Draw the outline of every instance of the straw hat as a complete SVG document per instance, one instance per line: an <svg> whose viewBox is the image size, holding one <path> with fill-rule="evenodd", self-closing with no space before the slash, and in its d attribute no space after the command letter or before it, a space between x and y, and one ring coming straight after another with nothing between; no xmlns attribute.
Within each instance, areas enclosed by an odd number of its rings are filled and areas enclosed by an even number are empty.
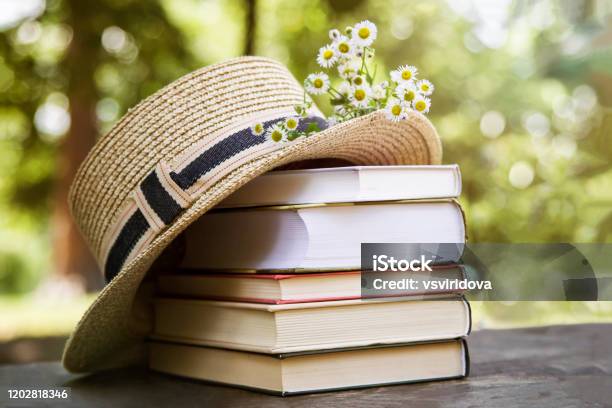
<svg viewBox="0 0 612 408"><path fill-rule="evenodd" d="M69 199L73 215L105 275L108 283L82 318L65 346L63 365L72 372L94 371L139 362L145 355L145 339L151 328L150 287L145 278L155 262L163 265L164 257L171 259L170 243L195 220L245 183L263 173L285 164L310 159L337 158L361 165L436 164L441 162L441 143L433 126L424 116L414 113L407 120L397 123L387 120L381 112L375 112L328 128L321 112L314 107L300 126L315 121L324 131L286 143L276 143L251 134L249 128L256 122L269 124L293 114L293 107L303 101L303 88L282 64L266 58L241 57L198 70L179 79L147 98L127 113L108 134L100 139L81 166L73 183Z"/></svg>

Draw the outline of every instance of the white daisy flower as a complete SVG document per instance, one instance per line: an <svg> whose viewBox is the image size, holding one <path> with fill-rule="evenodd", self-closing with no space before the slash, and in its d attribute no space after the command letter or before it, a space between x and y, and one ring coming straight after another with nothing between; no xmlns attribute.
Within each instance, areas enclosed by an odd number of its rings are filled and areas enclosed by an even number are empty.
<svg viewBox="0 0 612 408"><path fill-rule="evenodd" d="M285 120L284 124L285 128L290 131L296 130L299 124L299 119L296 117L289 117Z"/></svg>
<svg viewBox="0 0 612 408"><path fill-rule="evenodd" d="M340 38L341 36L341 34L339 30L337 29L333 29L329 31L329 36L330 40L334 41Z"/></svg>
<svg viewBox="0 0 612 408"><path fill-rule="evenodd" d="M354 59L349 60L344 62L338 65L338 69L339 75L343 78L348 79L352 78L357 75L361 67L361 61Z"/></svg>
<svg viewBox="0 0 612 408"><path fill-rule="evenodd" d="M430 99L426 97L419 94L417 94L417 95L413 101L412 100L412 105L415 110L421 113L428 113L431 105L431 103Z"/></svg>
<svg viewBox="0 0 612 408"><path fill-rule="evenodd" d="M338 59L338 53L335 48L331 45L326 45L320 48L317 58L317 62L321 67L326 68L332 68Z"/></svg>
<svg viewBox="0 0 612 408"><path fill-rule="evenodd" d="M419 91L422 95L428 96L432 94L435 88L433 84L429 81L425 79L422 79L417 82L416 86Z"/></svg>
<svg viewBox="0 0 612 408"><path fill-rule="evenodd" d="M413 66L404 65L397 68L397 69L391 72L391 79L399 84L404 84L415 80L418 73L418 69Z"/></svg>
<svg viewBox="0 0 612 408"><path fill-rule="evenodd" d="M266 133L266 138L269 140L276 142L285 141L287 136L287 133L285 129L279 124L275 124L271 127L270 127Z"/></svg>
<svg viewBox="0 0 612 408"><path fill-rule="evenodd" d="M344 81L336 88L339 93L346 98L348 98L352 90L352 87L350 83L346 81Z"/></svg>
<svg viewBox="0 0 612 408"><path fill-rule="evenodd" d="M387 89L389 86L389 82L385 80L386 81L381 82L380 85L383 89Z"/></svg>
<svg viewBox="0 0 612 408"><path fill-rule="evenodd" d="M351 81L353 85L359 87L366 86L367 84L365 76L361 75L356 75L358 76L353 77Z"/></svg>
<svg viewBox="0 0 612 408"><path fill-rule="evenodd" d="M315 95L325 94L329 90L330 82L328 75L322 72L310 74L306 79L305 84L306 91L310 94Z"/></svg>
<svg viewBox="0 0 612 408"><path fill-rule="evenodd" d="M375 24L367 20L365 20L355 25L351 33L352 34L352 38L356 45L363 46L370 46L377 37L377 28Z"/></svg>
<svg viewBox="0 0 612 408"><path fill-rule="evenodd" d="M349 98L350 101L353 106L359 108L364 108L368 106L370 99L370 90L366 87L354 87L351 91Z"/></svg>
<svg viewBox="0 0 612 408"><path fill-rule="evenodd" d="M396 96L404 102L409 104L416 98L419 93L417 89L413 83L408 83L406 84L401 84L395 88L395 92Z"/></svg>
<svg viewBox="0 0 612 408"><path fill-rule="evenodd" d="M252 135L256 136L260 136L265 132L265 128L263 123L259 122L251 126L250 128Z"/></svg>
<svg viewBox="0 0 612 408"><path fill-rule="evenodd" d="M333 44L336 50L340 57L347 57L351 56L355 48L349 38L345 36L341 36L335 40Z"/></svg>
<svg viewBox="0 0 612 408"><path fill-rule="evenodd" d="M372 86L372 98L379 100L384 98L386 95L386 91L384 87L380 84L379 84Z"/></svg>
<svg viewBox="0 0 612 408"><path fill-rule="evenodd" d="M398 122L407 118L408 113L409 109L402 101L396 98L391 98L387 103L385 110L385 114L388 119L394 122Z"/></svg>

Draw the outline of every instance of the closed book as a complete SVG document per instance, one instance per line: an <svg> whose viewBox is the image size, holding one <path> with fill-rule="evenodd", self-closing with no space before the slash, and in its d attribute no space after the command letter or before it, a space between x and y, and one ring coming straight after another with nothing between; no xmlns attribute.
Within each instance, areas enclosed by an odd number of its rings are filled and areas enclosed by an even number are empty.
<svg viewBox="0 0 612 408"><path fill-rule="evenodd" d="M445 198L458 197L461 191L461 177L458 165L423 165L411 166L401 165L399 166L362 166L280 171L273 171L256 178L225 199L219 206L223 208L299 204L356 202Z"/></svg>
<svg viewBox="0 0 612 408"><path fill-rule="evenodd" d="M158 291L162 296L174 296L272 304L300 303L362 298L362 273L358 271L294 274L231 274L199 273L199 271L183 271L183 273L168 274L159 276L157 281ZM466 277L463 268L457 265L435 266L432 271L400 272L385 272L385 278L398 281L408 276L419 284L417 289L405 288L401 294L394 292L395 296L401 295L408 296L448 293L461 293L456 289L445 289L449 286L443 285L444 281L462 280ZM430 283L426 288L425 281ZM435 286L434 281L440 284Z"/></svg>
<svg viewBox="0 0 612 408"><path fill-rule="evenodd" d="M152 341L149 346L149 367L154 370L180 376L264 391L270 393L284 395L326 391L415 382L459 378L469 375L469 356L467 347L463 339L453 341L365 348L330 350L326 352L297 353L270 355L214 348Z"/></svg>
<svg viewBox="0 0 612 408"><path fill-rule="evenodd" d="M180 266L184 268L232 271L280 271L293 272L361 269L361 243L450 243L462 245L465 241L465 227L463 213L458 203L452 200L421 202L400 202L290 207L275 207L251 209L214 211L205 214L185 231L186 249ZM457 262L461 254L458 250L447 262Z"/></svg>
<svg viewBox="0 0 612 408"><path fill-rule="evenodd" d="M273 354L339 348L460 338L468 334L471 327L471 315L468 303L459 295L443 297L428 297L428 301L408 298L391 298L268 305L251 303L229 302L168 298L156 298L153 339Z"/></svg>

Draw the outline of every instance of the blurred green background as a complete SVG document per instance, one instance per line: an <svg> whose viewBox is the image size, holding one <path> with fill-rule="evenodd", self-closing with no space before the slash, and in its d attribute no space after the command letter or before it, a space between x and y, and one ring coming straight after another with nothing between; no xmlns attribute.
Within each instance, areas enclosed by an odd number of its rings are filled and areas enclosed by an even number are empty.
<svg viewBox="0 0 612 408"><path fill-rule="evenodd" d="M0 0L0 318L0 361L25 361L56 356L66 335L103 283L96 268L69 217L65 197L75 171L94 142L108 131L128 108L167 83L196 68L238 55L253 54L273 57L287 64L298 79L318 69L314 58L319 47L328 42L328 31L368 19L378 24L377 55L379 78L399 64L414 64L436 87L430 116L443 138L446 162L460 164L465 188L461 200L466 211L471 242L607 242L612 240L612 3L604 0L559 1L539 0L510 1L456 0L403 1L391 0L163 0L157 1L101 0L94 2L72 0ZM475 327L488 327L612 320L612 305L603 302L509 303L475 303ZM50 341L47 352L26 338L40 337Z"/></svg>

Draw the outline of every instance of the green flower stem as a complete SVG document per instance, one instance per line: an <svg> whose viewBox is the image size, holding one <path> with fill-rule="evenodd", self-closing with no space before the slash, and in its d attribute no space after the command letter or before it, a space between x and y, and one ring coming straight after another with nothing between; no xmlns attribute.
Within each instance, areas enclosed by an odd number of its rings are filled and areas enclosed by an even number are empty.
<svg viewBox="0 0 612 408"><path fill-rule="evenodd" d="M360 70L360 74L362 71L367 73L367 67L365 63L365 58L366 54L365 49L367 47L364 47L364 51L362 57L362 62Z"/></svg>
<svg viewBox="0 0 612 408"><path fill-rule="evenodd" d="M369 85L372 86L373 81L373 77L370 73L367 65L365 61L366 61L366 57L367 53L370 49L369 47L364 47L364 51L362 57L362 65L361 70L365 70L366 76L366 81L367 79Z"/></svg>
<svg viewBox="0 0 612 408"><path fill-rule="evenodd" d="M339 98L344 98L344 95L343 95L338 91L330 85L328 92L332 97ZM336 94L335 96L332 92L335 92Z"/></svg>

